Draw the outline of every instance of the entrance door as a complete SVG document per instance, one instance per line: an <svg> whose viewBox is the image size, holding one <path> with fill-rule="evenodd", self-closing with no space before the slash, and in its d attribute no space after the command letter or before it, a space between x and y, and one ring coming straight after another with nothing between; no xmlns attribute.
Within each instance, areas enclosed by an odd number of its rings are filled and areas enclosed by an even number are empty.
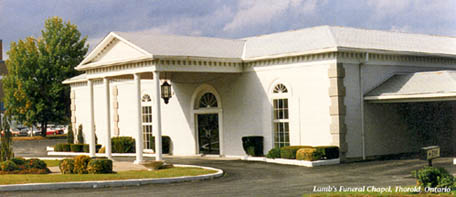
<svg viewBox="0 0 456 197"><path fill-rule="evenodd" d="M199 152L201 154L218 154L220 153L219 146L219 131L218 118L218 114L197 114L198 130Z"/></svg>

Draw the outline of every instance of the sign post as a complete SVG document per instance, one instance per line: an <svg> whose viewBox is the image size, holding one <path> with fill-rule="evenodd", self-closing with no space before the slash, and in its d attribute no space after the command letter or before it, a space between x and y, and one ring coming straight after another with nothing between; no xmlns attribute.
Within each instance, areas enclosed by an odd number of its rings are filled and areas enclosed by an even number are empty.
<svg viewBox="0 0 456 197"><path fill-rule="evenodd" d="M429 147L425 147L421 148L420 155L420 159L429 161L428 162L428 165L431 166L432 166L432 160L440 157L440 147L438 146L427 146Z"/></svg>

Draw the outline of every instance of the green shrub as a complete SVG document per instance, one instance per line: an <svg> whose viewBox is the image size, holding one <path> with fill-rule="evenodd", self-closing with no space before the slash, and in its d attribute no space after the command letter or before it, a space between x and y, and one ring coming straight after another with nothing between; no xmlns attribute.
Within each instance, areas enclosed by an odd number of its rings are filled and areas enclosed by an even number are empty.
<svg viewBox="0 0 456 197"><path fill-rule="evenodd" d="M296 152L301 148L311 148L311 146L285 146L280 148L280 157L286 159L296 159Z"/></svg>
<svg viewBox="0 0 456 197"><path fill-rule="evenodd" d="M19 169L17 165L12 161L11 160L7 160L7 161L0 162L0 169L3 171L12 171L17 170Z"/></svg>
<svg viewBox="0 0 456 197"><path fill-rule="evenodd" d="M77 143L79 144L83 144L84 142L83 132L83 128L82 124L80 124L78 129L77 138Z"/></svg>
<svg viewBox="0 0 456 197"><path fill-rule="evenodd" d="M320 152L323 154L321 159L334 159L339 158L339 148L336 146L317 146L313 148L315 148Z"/></svg>
<svg viewBox="0 0 456 197"><path fill-rule="evenodd" d="M62 145L62 151L65 152L70 152L71 150L71 144L66 144L68 143Z"/></svg>
<svg viewBox="0 0 456 197"><path fill-rule="evenodd" d="M115 153L134 153L135 151L135 139L131 138L133 137L127 137L124 136L120 137L113 137L111 141L112 145L112 152Z"/></svg>
<svg viewBox="0 0 456 197"><path fill-rule="evenodd" d="M270 150L269 151L266 156L268 158L272 158L272 159L276 158L280 158L280 148L273 148Z"/></svg>
<svg viewBox="0 0 456 197"><path fill-rule="evenodd" d="M39 159L28 159L30 160L26 160L25 164L25 168L29 169L33 168L38 169L47 169L47 164L43 161Z"/></svg>
<svg viewBox="0 0 456 197"><path fill-rule="evenodd" d="M74 160L72 159L64 159L59 162L59 168L62 174L73 174L74 172Z"/></svg>
<svg viewBox="0 0 456 197"><path fill-rule="evenodd" d="M302 160L311 161L320 160L323 156L323 150L325 149L319 148L321 149L315 148L301 148L297 151L296 155L296 159L298 160Z"/></svg>
<svg viewBox="0 0 456 197"><path fill-rule="evenodd" d="M424 167L424 168L412 172L413 176L418 179L417 180L417 186L419 186L423 188L426 187L449 187L453 186L454 182L454 177L450 174L443 168L428 167Z"/></svg>
<svg viewBox="0 0 456 197"><path fill-rule="evenodd" d="M82 152L83 150L83 144L71 144L70 147L71 152Z"/></svg>
<svg viewBox="0 0 456 197"><path fill-rule="evenodd" d="M21 166L21 165L25 165L26 161L27 160L21 157L14 157L16 158L12 158L11 161L13 161L16 165Z"/></svg>
<svg viewBox="0 0 456 197"><path fill-rule="evenodd" d="M86 174L88 173L87 168L87 166L89 162L91 159L89 156L81 155L74 157L74 168L73 172L77 174Z"/></svg>
<svg viewBox="0 0 456 197"><path fill-rule="evenodd" d="M247 155L256 156L262 156L263 154L263 139L265 139L261 136L244 136L246 137L242 137L242 140L243 148Z"/></svg>
<svg viewBox="0 0 456 197"><path fill-rule="evenodd" d="M83 144L83 152L88 153L90 152L90 145L88 144ZM98 150L101 149L102 145L100 144L96 144L96 152L100 151Z"/></svg>
<svg viewBox="0 0 456 197"><path fill-rule="evenodd" d="M61 144L56 144L54 147L54 151L57 152L67 152L71 151L71 147L70 149L71 144L65 143L59 143Z"/></svg>
<svg viewBox="0 0 456 197"><path fill-rule="evenodd" d="M68 127L67 139L67 143L69 144L73 144L74 142L74 136L72 124L71 122Z"/></svg>
<svg viewBox="0 0 456 197"><path fill-rule="evenodd" d="M93 174L112 173L113 162L109 159L92 159L94 160L90 160L87 166L87 169L88 173Z"/></svg>
<svg viewBox="0 0 456 197"><path fill-rule="evenodd" d="M164 154L168 154L170 153L171 139L169 136L162 136L162 153ZM155 136L152 137L150 142L153 150L155 151Z"/></svg>

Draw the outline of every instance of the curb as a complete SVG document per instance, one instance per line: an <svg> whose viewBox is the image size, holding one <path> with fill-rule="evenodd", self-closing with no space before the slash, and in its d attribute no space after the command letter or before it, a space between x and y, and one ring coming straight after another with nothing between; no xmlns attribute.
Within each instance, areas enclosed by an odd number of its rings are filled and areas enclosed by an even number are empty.
<svg viewBox="0 0 456 197"><path fill-rule="evenodd" d="M224 173L223 170L209 167L198 166L194 165L184 165L176 164L173 166L180 167L195 167L209 170L213 170L217 171L216 173L203 175L193 176L187 176L167 178L134 179L119 180L97 181L66 182L48 183L40 183L20 184L4 185L0 186L0 192L11 191L26 191L49 190L65 189L94 188L119 187L130 186L139 186L149 184L154 184L173 183L194 181L207 180L217 178L223 176Z"/></svg>

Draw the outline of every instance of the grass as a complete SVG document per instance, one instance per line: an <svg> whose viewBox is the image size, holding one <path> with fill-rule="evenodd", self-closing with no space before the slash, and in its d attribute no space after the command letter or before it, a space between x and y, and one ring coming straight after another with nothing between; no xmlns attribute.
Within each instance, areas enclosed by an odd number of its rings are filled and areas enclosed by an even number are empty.
<svg viewBox="0 0 456 197"><path fill-rule="evenodd" d="M385 197L383 196L392 197L448 197L452 196L451 197L455 196L455 192L445 193L441 193L437 194L431 193L426 193L420 194L414 193L390 192L386 192L382 193L378 192L330 192L328 193L320 193L306 194L302 196L307 197Z"/></svg>
<svg viewBox="0 0 456 197"><path fill-rule="evenodd" d="M116 180L133 179L156 178L164 178L186 176L192 176L208 174L217 172L213 170L209 170L198 168L189 168L173 167L175 168L166 169L155 171L123 171L113 174L49 174L45 175L35 174L20 175L16 174L8 175L0 175L0 185L16 184L37 183L65 182L84 181Z"/></svg>
<svg viewBox="0 0 456 197"><path fill-rule="evenodd" d="M12 137L12 140L15 141L30 141L39 140L56 139L66 139L67 135L66 134L63 134L59 135L50 135L45 137L39 136L24 136Z"/></svg>
<svg viewBox="0 0 456 197"><path fill-rule="evenodd" d="M59 164L60 160L43 160L47 165L47 167L52 167L59 166Z"/></svg>

